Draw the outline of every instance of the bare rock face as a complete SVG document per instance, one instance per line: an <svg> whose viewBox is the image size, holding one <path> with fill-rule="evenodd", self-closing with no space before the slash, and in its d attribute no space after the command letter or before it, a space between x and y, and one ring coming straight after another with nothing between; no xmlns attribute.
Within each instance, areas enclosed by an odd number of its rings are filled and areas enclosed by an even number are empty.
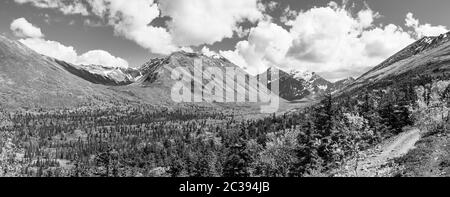
<svg viewBox="0 0 450 197"><path fill-rule="evenodd" d="M95 84L99 84L103 85L112 86L128 85L135 82L136 77L140 76L140 72L136 69L130 68L117 68L105 67L101 65L75 65L62 61L54 59L54 61L60 65L69 72L83 79Z"/></svg>
<svg viewBox="0 0 450 197"><path fill-rule="evenodd" d="M130 86L150 89L160 88L158 91L165 91L168 95L170 90L179 80L172 78L172 72L178 68L183 68L191 77L192 84L186 84L184 85L193 87L193 83L198 84L203 88L209 84L218 84L223 85L224 93L223 101L227 99L226 97L230 95L248 96L245 91L241 92L236 90L241 89L247 90L252 89L257 89L257 86L249 85L248 79L253 77L239 67L222 57L209 57L198 53L176 52L166 57L153 59L152 59L139 68L140 75L135 78L135 82ZM211 72L211 69L214 69L222 75L222 78L214 76ZM235 75L240 75L246 77L245 81L237 80ZM227 83L227 78L234 79L232 83ZM209 92L203 92L203 97L208 97ZM234 69L234 73L230 73L228 69ZM201 62L201 66L194 64ZM234 100L234 98L230 98L229 99Z"/></svg>
<svg viewBox="0 0 450 197"><path fill-rule="evenodd" d="M320 99L324 95L328 93L334 93L342 89L352 83L355 79L350 78L338 81L334 83L327 80L322 77L314 72L289 71L289 72L278 69L279 70L280 97L290 101L300 100L305 98ZM272 72L272 69L276 69L278 68L269 68L266 72L260 75L267 75Z"/></svg>

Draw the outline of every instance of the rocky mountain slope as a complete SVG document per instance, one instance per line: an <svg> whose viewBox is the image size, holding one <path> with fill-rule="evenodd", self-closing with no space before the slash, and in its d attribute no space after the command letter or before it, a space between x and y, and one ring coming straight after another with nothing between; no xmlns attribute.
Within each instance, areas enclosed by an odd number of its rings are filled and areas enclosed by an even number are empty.
<svg viewBox="0 0 450 197"><path fill-rule="evenodd" d="M33 108L70 106L93 102L108 102L112 100L130 100L153 104L173 105L172 89L181 79L173 79L173 69L182 68L193 77L193 81L184 83L186 87L191 87L191 93L202 98L195 102L218 103L241 103L250 101L254 103L264 102L265 96L250 94L258 92L259 84L255 82L263 75L251 76L242 69L224 58L219 56L211 57L196 53L176 52L164 58L153 59L136 69L110 68L99 65L75 65L38 54L20 43L0 36L0 50L1 64L0 83L1 94L0 98L4 106L19 107L29 107ZM336 83L332 83L313 73L290 72L280 71L279 79L281 101L290 100L299 100L305 98L316 98L329 91L333 92L348 84L347 80ZM204 67L200 68L194 65L195 60L201 60ZM216 92L214 86L223 87L223 92ZM213 70L218 71L223 76L216 76L212 74ZM193 91L196 84L200 87L200 91ZM203 78L193 73L203 73ZM270 69L265 74L270 75Z"/></svg>
<svg viewBox="0 0 450 197"><path fill-rule="evenodd" d="M208 57L204 55L194 53L176 52L164 58L152 59L141 67L133 69L110 68L94 65L75 65L39 54L20 43L0 36L0 100L2 106L13 109L18 108L56 108L77 106L95 103L99 104L119 102L125 103L130 102L151 104L163 106L174 106L172 95L174 86L180 82L182 74L177 78L173 78L173 71L183 67L193 78L191 82L185 82L186 87L197 85L200 91L195 91L191 87L191 93L200 97L194 104L201 104L214 105L218 103L233 103L234 107L238 107L242 104L251 100L249 92L257 92L258 84L252 83L256 78L249 75L243 70L226 59L221 57ZM199 68L194 65L195 60L201 60L203 67ZM224 92L216 92L214 86L224 87ZM212 73L214 69L224 76L216 76ZM261 101L260 97L252 103L257 103ZM203 73L204 77L193 74ZM234 77L236 72L240 77ZM229 72L231 67L234 72Z"/></svg>
<svg viewBox="0 0 450 197"><path fill-rule="evenodd" d="M101 86L96 85L74 75L59 65L52 59L37 53L20 43L9 39L0 35L0 105L4 108L15 109L19 107L28 108L36 108L43 107L48 108L69 107L93 102L112 101L119 97L113 92Z"/></svg>
<svg viewBox="0 0 450 197"><path fill-rule="evenodd" d="M140 72L136 69L130 68L116 68L106 67L99 65L75 65L55 59L53 60L64 68L69 72L77 76L95 84L100 84L104 85L113 86L128 85L135 82L136 77L140 76Z"/></svg>
<svg viewBox="0 0 450 197"><path fill-rule="evenodd" d="M350 92L370 88L388 87L393 84L408 81L418 81L428 77L431 78L441 77L445 78L449 76L450 68L450 32L436 37L425 37L415 42L372 69L360 77L342 92Z"/></svg>
<svg viewBox="0 0 450 197"><path fill-rule="evenodd" d="M190 87L192 96L196 95L202 97L202 102L208 101L208 99L217 99L218 102L237 101L237 98L245 98L245 101L249 101L249 91L257 91L257 84L250 84L249 79L253 77L248 75L245 71L224 58L212 58L196 53L176 52L165 58L159 58L153 59L137 69L140 74L135 78L135 82L129 85L115 88L120 90L130 92L144 99L149 98L154 99L169 100L173 86L179 82L183 74L181 74L177 80L172 77L174 71L178 72L177 68L182 68L186 74L190 76L192 80L188 83L184 83L185 87ZM216 85L223 88L223 92L220 93L207 88ZM223 76L216 76L212 73L214 69ZM202 62L202 66L195 66L195 60ZM235 77L235 73L243 77L239 80ZM194 91L195 86L199 87L199 91ZM234 73L229 70L233 69Z"/></svg>
<svg viewBox="0 0 450 197"><path fill-rule="evenodd" d="M338 91L349 85L354 82L354 79L350 77L333 83L325 79L319 75L313 72L285 71L280 69L274 68L269 68L263 75L270 75L272 69L276 69L279 70L280 97L290 101L300 100L306 98L316 99L322 96L327 93L333 93Z"/></svg>

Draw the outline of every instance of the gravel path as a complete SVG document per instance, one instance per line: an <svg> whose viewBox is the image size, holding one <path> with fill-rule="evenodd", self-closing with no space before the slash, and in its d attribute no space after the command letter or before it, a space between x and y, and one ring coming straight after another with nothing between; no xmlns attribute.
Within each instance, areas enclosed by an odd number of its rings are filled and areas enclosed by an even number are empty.
<svg viewBox="0 0 450 197"><path fill-rule="evenodd" d="M402 156L409 152L409 150L413 149L416 142L420 140L421 136L420 129L414 128L406 132L400 134L388 140L374 148L361 153L358 161L355 159L349 161L335 176L342 176L347 177L351 176L362 177L370 177L391 176L391 172L396 168L391 160Z"/></svg>

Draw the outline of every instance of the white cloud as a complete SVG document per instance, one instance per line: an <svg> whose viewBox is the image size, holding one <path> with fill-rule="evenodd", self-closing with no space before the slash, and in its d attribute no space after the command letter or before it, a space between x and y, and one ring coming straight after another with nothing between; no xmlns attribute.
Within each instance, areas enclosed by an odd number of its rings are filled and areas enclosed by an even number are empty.
<svg viewBox="0 0 450 197"><path fill-rule="evenodd" d="M242 41L237 44L235 51L221 52L221 55L230 59L234 63L246 69L250 74L257 74L264 71L266 69L271 66L279 64L283 62L292 43L292 39L288 31L277 25L269 21L260 21L258 25L250 30L248 41Z"/></svg>
<svg viewBox="0 0 450 197"><path fill-rule="evenodd" d="M326 7L313 8L304 12L300 12L296 19L290 22L291 27L292 25L291 33L294 38L294 44L290 51L288 56L295 65L286 65L286 66L323 73L327 76L327 73L338 72L344 69L349 70L345 75L359 75L361 71L374 66L408 45L415 41L412 37L400 27L392 24L385 26L375 26L374 22L379 16L379 14L367 8L361 10L354 16L351 11L334 3ZM339 78L348 76L332 76Z"/></svg>
<svg viewBox="0 0 450 197"><path fill-rule="evenodd" d="M426 36L438 36L441 34L447 33L449 31L447 28L447 27L441 25L435 26L434 26L430 24L420 24L419 20L415 18L414 17L413 13L408 13L405 20L406 24L406 26L414 29L414 31L415 35L419 38Z"/></svg>
<svg viewBox="0 0 450 197"><path fill-rule="evenodd" d="M233 36L235 32L239 30L238 24L247 20L254 22L264 17L260 10L258 0L241 0L237 1L223 0L165 0L160 2L161 11L163 15L171 17L172 19L168 24L171 33L175 43L180 46L194 46L204 44L211 44Z"/></svg>
<svg viewBox="0 0 450 197"><path fill-rule="evenodd" d="M332 2L327 7L315 7L308 10L297 12L287 8L282 19L290 29L286 30L277 25L266 22L260 24L250 32L249 39L238 43L235 51L228 51L222 55L233 60L236 64L240 63L242 67L248 67L254 72L260 72L272 65L287 69L315 71L324 75L332 80L360 74L365 70L377 64L414 41L412 37L401 28L395 25L375 26L374 22L380 15L368 8L355 12Z"/></svg>
<svg viewBox="0 0 450 197"><path fill-rule="evenodd" d="M149 50L154 53L167 54L180 49L173 44L171 35L165 28L152 26L149 25L154 19L160 16L160 11L157 4L152 0L79 0L71 1L49 0L15 0L15 2L22 4L27 3L40 8L50 8L57 9L66 14L73 14L92 15L97 16L105 20L107 24L113 27L116 35L124 37L139 44L142 47ZM91 25L98 26L99 24L92 23L92 20L85 20L85 25ZM88 13L87 5L91 8Z"/></svg>
<svg viewBox="0 0 450 197"><path fill-rule="evenodd" d="M247 61L242 55L235 51L219 51L220 55L231 61L233 63L239 66L244 69L248 70L247 68L249 67L247 63Z"/></svg>
<svg viewBox="0 0 450 197"><path fill-rule="evenodd" d="M406 26L414 30L409 32L394 24L382 25L374 25L381 15L367 7L360 10L354 10L356 6L346 7L347 2L340 4L331 1L327 6L319 7L314 7L308 10L296 11L287 7L282 14L281 20L287 28L275 24L265 12L281 6L272 2L263 5L260 0L242 0L236 1L222 0L78 0L70 2L51 0L14 0L19 3L29 3L37 7L45 7L58 9L67 14L79 13L84 15L83 7L88 4L90 14L100 17L108 25L113 27L116 35L133 41L154 53L165 54L180 50L186 50L190 51L192 46L200 46L204 44L212 44L234 36L241 38L249 37L237 43L234 50L217 52L252 73L262 72L265 68L275 65L284 68L300 70L309 70L319 72L334 78L340 78L359 74L363 71L374 66L412 42L419 37L435 35L447 32L447 28L443 26L435 26L428 24L422 24L409 13L406 18ZM166 27L155 26L150 24L162 16L168 16ZM214 55L210 48L203 48L202 52L208 55ZM254 27L245 27L241 24L250 22Z"/></svg>
<svg viewBox="0 0 450 197"><path fill-rule="evenodd" d="M115 57L113 56L109 53L103 50L93 50L83 54L77 58L76 63L77 64L90 65L88 64L100 65L110 67L121 67L125 68L128 67L128 62L121 58Z"/></svg>
<svg viewBox="0 0 450 197"><path fill-rule="evenodd" d="M41 38L28 38L24 39L20 39L19 42L23 43L25 45L35 51L41 54L61 60L72 63L75 63L77 59L77 53L74 49L74 48L70 46L66 46L58 42L54 41L45 40Z"/></svg>
<svg viewBox="0 0 450 197"><path fill-rule="evenodd" d="M57 9L66 14L73 14L92 15L100 17L110 26L114 27L115 34L126 38L133 41L152 52L160 54L168 54L172 52L180 50L184 47L195 46L205 44L211 44L221 41L225 38L231 38L236 34L242 37L247 36L248 30L241 27L240 23L248 21L255 22L265 17L262 11L264 7L259 0L241 0L237 1L221 0L165 0L156 2L155 0L82 0L69 1L49 0L16 0L14 1L21 4L28 3L36 7ZM160 16L167 16L171 18L168 22L168 27L163 27L148 25ZM272 3L268 5L268 7L276 5ZM84 23L90 25L91 20Z"/></svg>
<svg viewBox="0 0 450 197"><path fill-rule="evenodd" d="M360 28L365 28L370 27L373 25L374 19L379 18L379 13L375 13L370 9L364 9L366 10L362 10L357 14L360 26L362 27Z"/></svg>
<svg viewBox="0 0 450 197"><path fill-rule="evenodd" d="M149 49L152 53L168 54L180 49L172 43L172 37L166 29L161 27L156 27L148 25L154 20L161 15L157 4L152 0L86 0L92 7L92 11L94 14L107 20L109 25L113 26L116 34L124 37L135 42L144 48Z"/></svg>
<svg viewBox="0 0 450 197"><path fill-rule="evenodd" d="M404 31L399 27L392 24L390 24L382 28L377 28L365 31L361 35L360 41L364 44L364 48L365 56L369 58L380 58L382 59L392 55L397 51L403 48L408 44L414 41L408 33Z"/></svg>
<svg viewBox="0 0 450 197"><path fill-rule="evenodd" d="M39 28L34 26L30 23L26 22L26 20L21 18L21 19L14 20L11 24L11 30L19 37L23 37L18 41L20 42L38 53L74 64L89 64L100 65L108 67L128 67L128 62L120 58L112 56L111 54L105 51L101 50L95 50L89 51L79 56L75 49L71 46L67 46L56 41L46 40L42 37L44 37ZM19 34L15 32L17 32L22 32ZM29 30L32 29L33 31Z"/></svg>
<svg viewBox="0 0 450 197"><path fill-rule="evenodd" d="M89 14L86 7L81 2L81 0L69 0L71 1L63 0L13 0L17 3L21 4L25 4L27 3L39 8L48 8L57 9L63 13L66 14L80 14L85 16Z"/></svg>
<svg viewBox="0 0 450 197"><path fill-rule="evenodd" d="M201 53L206 56L209 57L213 57L219 55L218 53L209 49L209 48L205 46L201 49Z"/></svg>
<svg viewBox="0 0 450 197"><path fill-rule="evenodd" d="M39 38L44 36L42 33L40 28L34 26L30 23L24 18L18 18L11 23L10 28L14 35L18 37L24 37Z"/></svg>
<svg viewBox="0 0 450 197"><path fill-rule="evenodd" d="M89 51L79 56L76 50L71 46L67 46L56 41L52 41L39 38L27 38L25 39L20 39L19 41L28 47L37 52L41 54L74 64L79 65L83 64L84 65L101 65L107 67L128 67L128 62L120 58L112 56L110 53L102 50L95 50Z"/></svg>

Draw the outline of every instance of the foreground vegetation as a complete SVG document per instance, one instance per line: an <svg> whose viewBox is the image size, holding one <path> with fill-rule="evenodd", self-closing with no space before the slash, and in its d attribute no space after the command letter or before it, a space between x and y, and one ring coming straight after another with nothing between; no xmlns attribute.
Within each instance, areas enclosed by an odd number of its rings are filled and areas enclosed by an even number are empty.
<svg viewBox="0 0 450 197"><path fill-rule="evenodd" d="M422 139L416 144L416 148L404 156L393 161L403 167L397 171L394 175L399 176L413 177L422 176L428 177L441 176L450 176L450 118L448 94L450 93L448 86L447 89L441 95L448 99L443 102L436 101L427 106L423 104L415 110L416 119L415 126L423 131ZM436 83L432 86L437 87L445 85Z"/></svg>
<svg viewBox="0 0 450 197"><path fill-rule="evenodd" d="M106 176L111 177L134 176L165 176L169 177L192 176L221 176L230 177L263 176L280 177L327 176L328 171L341 165L347 159L393 135L400 133L404 126L416 124L425 117L432 117L426 109L442 109L438 112L443 118L449 104L450 89L448 81L437 79L428 79L411 83L394 84L388 88L368 89L357 94L345 94L338 97L326 96L320 104L299 111L278 116L272 115L262 119L254 120L238 119L233 115L207 108L192 107L177 109L162 109L149 106L125 106L105 108L80 108L76 110L68 110L3 113L0 119L0 176L48 176L52 177L67 176Z"/></svg>

